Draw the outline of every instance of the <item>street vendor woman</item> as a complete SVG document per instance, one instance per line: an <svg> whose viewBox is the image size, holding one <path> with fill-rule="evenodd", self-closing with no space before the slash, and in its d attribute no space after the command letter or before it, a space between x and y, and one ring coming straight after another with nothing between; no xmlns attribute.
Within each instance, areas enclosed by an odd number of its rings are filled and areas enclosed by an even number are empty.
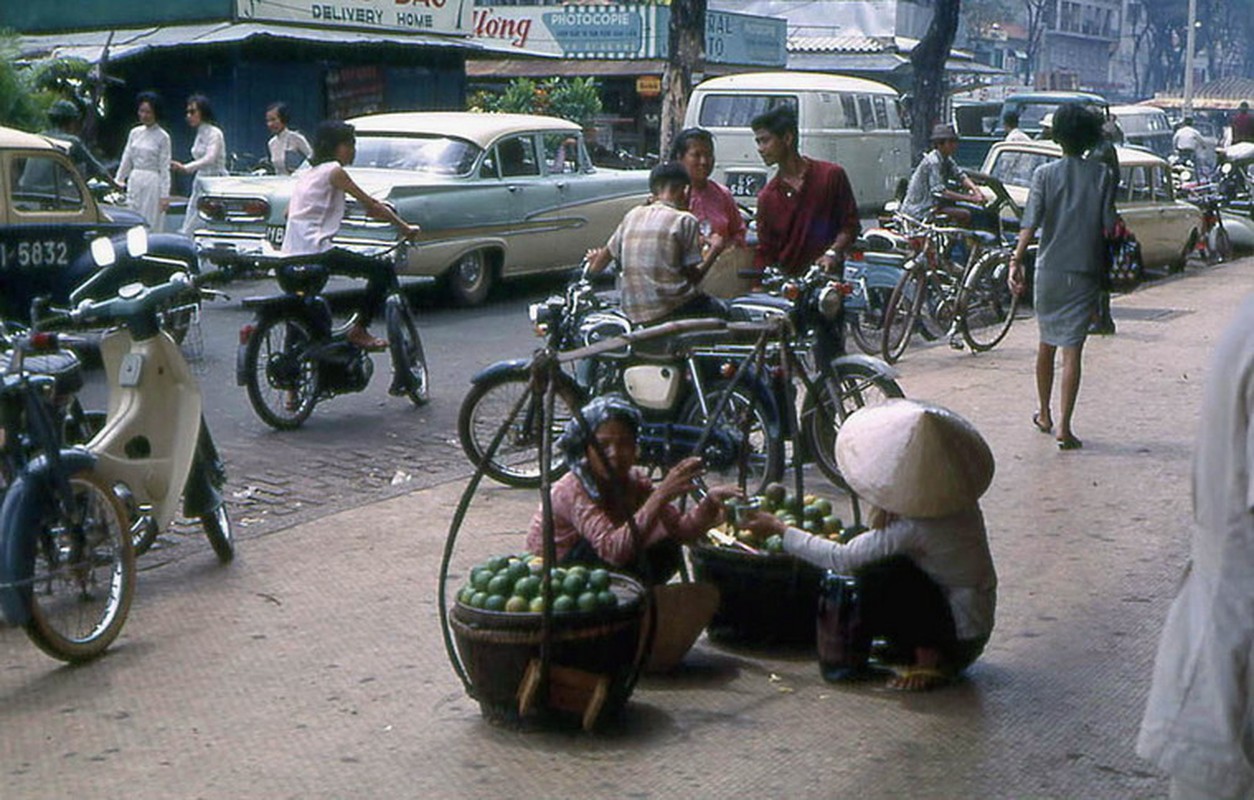
<svg viewBox="0 0 1254 800"><path fill-rule="evenodd" d="M861 619L870 635L885 638L890 652L905 661L888 687L908 691L932 689L950 682L980 655L993 629L996 594L996 577L978 499L991 483L995 462L986 442L969 422L945 408L908 400L893 400L855 412L840 429L836 445L837 461L846 482L873 507L867 517L872 528L843 545L786 525L773 515L754 512L746 525L758 535L782 534L785 551L803 560L857 579Z"/></svg>
<svg viewBox="0 0 1254 800"><path fill-rule="evenodd" d="M649 586L665 583L680 568L682 543L695 541L721 519L724 501L740 494L736 487L711 487L704 499L684 513L671 503L692 491L703 467L699 457L686 458L675 465L656 486L635 466L640 412L619 395L605 395L589 402L577 417L569 421L557 444L566 456L571 471L554 484L550 492L557 563L597 564L638 577ZM526 543L532 554L543 554L543 512L535 512Z"/></svg>

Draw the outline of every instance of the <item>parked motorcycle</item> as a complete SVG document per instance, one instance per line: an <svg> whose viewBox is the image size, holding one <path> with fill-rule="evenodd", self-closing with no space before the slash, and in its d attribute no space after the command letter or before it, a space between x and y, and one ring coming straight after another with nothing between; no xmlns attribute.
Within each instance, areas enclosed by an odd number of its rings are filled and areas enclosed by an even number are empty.
<svg viewBox="0 0 1254 800"><path fill-rule="evenodd" d="M536 356L496 362L475 375L459 412L458 433L465 454L491 478L511 486L536 487L540 480L540 450L543 428L542 397L531 389L534 361L589 347L600 350L595 356L568 361L558 380L554 435L589 398L610 392L621 392L640 408L645 423L638 435L640 465L664 470L685 457L698 453L704 458L709 479L724 482L738 481L743 467L748 491L754 494L782 474L784 430L776 398L765 379L736 352L718 347L731 336L725 320L686 319L633 330L630 321L616 308L599 297L586 270L562 293L530 306L529 318L546 345ZM492 459L484 462L490 444L523 396L527 395ZM551 467L555 476L567 468L560 460Z"/></svg>
<svg viewBox="0 0 1254 800"><path fill-rule="evenodd" d="M792 373L805 393L796 417L803 460L814 461L828 479L838 485L844 485L835 458L835 439L840 427L848 416L861 407L905 395L895 379L896 372L881 360L863 354L847 354L844 341L845 319L845 299L852 287L814 265L802 276L790 277L769 269L762 282L765 290L729 301L732 319L759 320L777 318L786 321L785 333L790 350L798 355L801 369ZM774 390L782 408L792 408L793 387L775 385Z"/></svg>
<svg viewBox="0 0 1254 800"><path fill-rule="evenodd" d="M104 238L92 243L92 253L102 271L72 294L73 309L54 311L49 323L77 326L119 325L106 334L101 346L109 387L109 408L103 427L82 447L63 448L64 416L50 399L58 395L55 376L33 374L24 366L27 353L58 350L59 337L38 331L17 337L0 395L8 484L0 514L0 608L11 623L23 626L34 643L50 655L73 663L98 657L119 633L129 610L135 582L135 541L165 529L173 519L181 497L183 516L199 519L220 561L229 561L235 552L230 519L220 491L226 477L203 419L199 389L179 346L160 328L160 309L199 293L181 261L147 255L143 234L129 237L131 259L141 259L152 269L167 268L167 279L152 286L137 282L121 286L116 296L102 301L90 298L112 279L109 269L118 263L113 243ZM71 383L72 363L60 370Z"/></svg>
<svg viewBox="0 0 1254 800"><path fill-rule="evenodd" d="M255 319L240 330L236 373L237 383L246 387L250 403L262 421L279 430L295 429L305 422L317 404L337 395L363 391L373 375L373 363L368 352L348 341L347 334L355 319L335 327L329 305L322 293L330 273L318 256L294 256L266 262L272 264L282 294L245 298L242 305L255 311ZM421 339L409 304L397 285L387 295L385 317L393 370L390 394L409 398L414 405L422 406L429 401L428 371ZM400 252L399 245L374 254L376 258L386 258ZM230 257L214 254L212 260Z"/></svg>

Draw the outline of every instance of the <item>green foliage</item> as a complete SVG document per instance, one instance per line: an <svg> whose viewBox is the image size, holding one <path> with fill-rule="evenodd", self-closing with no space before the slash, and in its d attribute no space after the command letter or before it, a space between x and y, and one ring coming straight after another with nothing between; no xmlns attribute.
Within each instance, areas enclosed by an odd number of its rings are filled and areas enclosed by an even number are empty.
<svg viewBox="0 0 1254 800"><path fill-rule="evenodd" d="M8 30L0 32L0 125L31 131L39 130L44 122L44 111L53 98L40 96L34 86L32 70L18 62L19 53L16 34Z"/></svg>
<svg viewBox="0 0 1254 800"><path fill-rule="evenodd" d="M599 84L592 78L563 79L554 77L539 82L526 78L519 78L511 81L504 91L497 93L482 91L472 93L467 106L472 110L491 112L539 114L556 116L583 125L589 124L602 109Z"/></svg>

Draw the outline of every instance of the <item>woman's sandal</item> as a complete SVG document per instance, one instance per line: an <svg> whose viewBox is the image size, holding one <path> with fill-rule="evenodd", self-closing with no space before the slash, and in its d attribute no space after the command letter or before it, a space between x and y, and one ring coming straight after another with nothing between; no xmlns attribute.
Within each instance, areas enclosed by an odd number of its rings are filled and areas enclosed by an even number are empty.
<svg viewBox="0 0 1254 800"><path fill-rule="evenodd" d="M895 670L896 675L887 682L886 688L897 691L910 692L917 692L928 691L945 686L952 682L952 677L943 670L933 667L911 666Z"/></svg>
<svg viewBox="0 0 1254 800"><path fill-rule="evenodd" d="M1048 434L1053 432L1053 425L1045 425L1041 422L1039 413L1033 413L1032 418L1032 424L1040 433Z"/></svg>
<svg viewBox="0 0 1254 800"><path fill-rule="evenodd" d="M1083 445L1082 441L1072 435L1056 439L1056 443L1059 450L1072 450L1081 449Z"/></svg>

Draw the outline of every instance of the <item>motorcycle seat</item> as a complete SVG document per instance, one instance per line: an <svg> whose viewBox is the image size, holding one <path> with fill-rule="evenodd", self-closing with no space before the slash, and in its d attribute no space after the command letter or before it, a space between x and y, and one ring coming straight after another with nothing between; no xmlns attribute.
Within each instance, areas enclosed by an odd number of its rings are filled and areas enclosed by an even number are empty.
<svg viewBox="0 0 1254 800"><path fill-rule="evenodd" d="M54 380L54 392L59 397L69 396L81 390L84 384L80 360L72 351L57 351L48 353L26 355L23 364L29 373L52 376ZM0 372L7 371L12 355L12 351L0 353Z"/></svg>
<svg viewBox="0 0 1254 800"><path fill-rule="evenodd" d="M319 294L326 287L329 275L326 265L314 263L293 263L279 265L275 270L276 279L279 286L284 292L307 295Z"/></svg>

